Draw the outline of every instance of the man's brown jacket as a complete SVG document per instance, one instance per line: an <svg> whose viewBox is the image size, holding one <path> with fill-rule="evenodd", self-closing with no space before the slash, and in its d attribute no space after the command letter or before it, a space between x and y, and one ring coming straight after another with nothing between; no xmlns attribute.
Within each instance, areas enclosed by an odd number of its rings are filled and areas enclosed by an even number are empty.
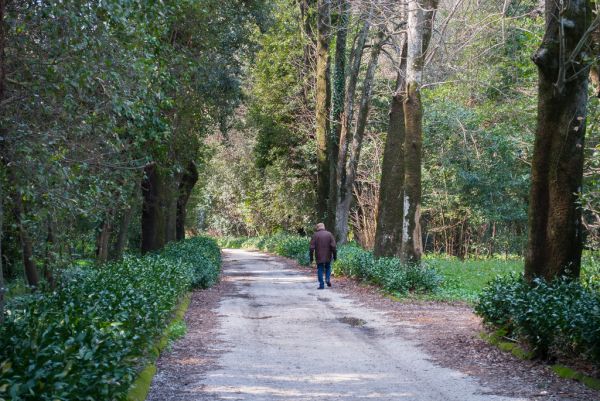
<svg viewBox="0 0 600 401"><path fill-rule="evenodd" d="M316 258L316 263L322 263L331 262L332 259L336 261L337 255L335 237L328 231L323 229L317 231L312 237L310 244L310 260L311 264Z"/></svg>

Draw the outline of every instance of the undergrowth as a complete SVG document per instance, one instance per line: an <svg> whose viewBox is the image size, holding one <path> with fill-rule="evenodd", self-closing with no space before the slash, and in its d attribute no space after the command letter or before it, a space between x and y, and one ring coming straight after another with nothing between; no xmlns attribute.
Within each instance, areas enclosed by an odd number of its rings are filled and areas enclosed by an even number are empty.
<svg viewBox="0 0 600 401"><path fill-rule="evenodd" d="M193 286L207 287L217 280L220 267L220 251L215 241L209 238L197 237L170 245L162 252L141 257L128 256L121 261L97 267L75 268L65 271L56 290L12 298L6 306L3 323L0 327L0 400L30 400L43 401L66 400L110 400L123 399L142 365L150 358L151 350L171 316L173 309ZM173 336L181 334L182 327L173 327Z"/></svg>

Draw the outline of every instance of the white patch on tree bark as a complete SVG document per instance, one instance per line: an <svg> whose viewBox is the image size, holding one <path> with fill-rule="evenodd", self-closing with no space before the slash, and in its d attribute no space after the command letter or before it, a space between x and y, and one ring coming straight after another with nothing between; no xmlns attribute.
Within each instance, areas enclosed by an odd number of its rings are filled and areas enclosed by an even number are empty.
<svg viewBox="0 0 600 401"><path fill-rule="evenodd" d="M405 242L409 242L409 219L408 221L407 216L410 206L410 201L408 195L404 195L404 203L403 205L404 209L403 230L403 234L402 241Z"/></svg>

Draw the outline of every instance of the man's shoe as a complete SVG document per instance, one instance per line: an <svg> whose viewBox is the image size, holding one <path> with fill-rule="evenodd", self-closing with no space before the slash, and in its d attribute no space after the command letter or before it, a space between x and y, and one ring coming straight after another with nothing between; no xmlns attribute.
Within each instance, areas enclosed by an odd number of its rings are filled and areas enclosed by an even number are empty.
<svg viewBox="0 0 600 401"><path fill-rule="evenodd" d="M320 286L316 289L321 290L325 288L321 286Z"/></svg>
<svg viewBox="0 0 600 401"><path fill-rule="evenodd" d="M332 287L331 282L328 282L326 283L328 287L331 287L331 285Z"/></svg>

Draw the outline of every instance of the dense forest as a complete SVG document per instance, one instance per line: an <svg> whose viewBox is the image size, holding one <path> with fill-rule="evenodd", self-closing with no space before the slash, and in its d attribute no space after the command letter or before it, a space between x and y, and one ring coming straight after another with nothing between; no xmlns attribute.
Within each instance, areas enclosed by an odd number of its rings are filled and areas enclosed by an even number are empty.
<svg viewBox="0 0 600 401"><path fill-rule="evenodd" d="M538 66L531 60L543 41L553 41L545 30L543 1L485 2L456 1L420 3L422 8L421 53L411 50L410 12L398 2L323 2L324 9L315 9L311 2L276 2L270 27L259 39L261 48L248 72L247 97L230 132L211 136L214 154L203 171L194 195L198 198L195 217L200 228L219 235L258 235L279 231L307 233L315 221L322 220L335 231L338 241L353 240L383 255L430 252L459 256L506 254L524 255L528 236L528 208L546 209L553 215L553 206L530 201L535 137L550 134L545 131L542 99L538 87ZM580 55L588 63L568 73L586 77L585 103L565 113L580 113L587 126L586 140L579 139L580 155L565 156L559 163L584 163L582 167L571 166L555 185L575 208L569 213L582 213L580 236L589 249L599 247L598 184L599 105L596 66L591 71L592 85L587 86L587 75L597 50L597 22L589 22L590 32L578 32L589 48ZM551 223L565 228L579 218L572 214L569 219ZM414 75L419 91L411 98L409 78ZM414 190L414 205L402 199ZM408 236L402 240L402 224L408 224ZM544 144L544 155L559 145ZM416 240L409 248L399 244ZM557 122L547 123L559 130Z"/></svg>
<svg viewBox="0 0 600 401"><path fill-rule="evenodd" d="M523 260L526 281L580 276L582 254L596 255L600 246L600 8L598 1L490 0L161 0L0 0L0 317L5 318L5 303L25 314L28 303L58 289L78 271L113 266L130 257L182 252L166 246L191 236L252 237L282 234L306 237L322 221L340 244L356 244L377 258L396 258L404 265L416 265L428 255L468 258L499 258ZM164 310L169 311L189 283L214 282L190 271L190 278L178 288Z"/></svg>
<svg viewBox="0 0 600 401"><path fill-rule="evenodd" d="M458 1L422 3L414 17L404 3L367 1L313 2L169 2L160 7L142 1L128 2L8 2L4 5L2 106L3 270L6 279L18 278L25 270L28 284L37 286L41 276L50 283L54 271L84 257L102 261L119 258L126 249L145 252L160 249L165 243L184 237L186 230L223 235L255 235L279 232L308 233L316 221L325 221L340 241L353 240L381 255L417 258L425 251L466 257L470 255L525 254L528 235L528 209L553 216L568 206L568 215L551 222L592 250L599 246L599 119L597 69L598 23L590 3L585 23L569 48L572 66L557 65L563 83L553 76L547 78L568 92L573 78L586 78L574 100L560 97L579 117L564 122L544 104L536 65L530 57L545 51L542 42L554 41L544 29L544 4L537 1L482 2ZM564 144L573 152L535 160L534 138L561 124L573 125L581 135ZM536 169L549 170L538 163L559 163L564 174L532 190L550 192L567 203L559 205L529 191ZM538 159L557 150L558 144L540 144ZM530 238L530 245L548 240L542 232L542 239ZM413 50L410 34L419 42ZM542 227L549 216L539 216Z"/></svg>

